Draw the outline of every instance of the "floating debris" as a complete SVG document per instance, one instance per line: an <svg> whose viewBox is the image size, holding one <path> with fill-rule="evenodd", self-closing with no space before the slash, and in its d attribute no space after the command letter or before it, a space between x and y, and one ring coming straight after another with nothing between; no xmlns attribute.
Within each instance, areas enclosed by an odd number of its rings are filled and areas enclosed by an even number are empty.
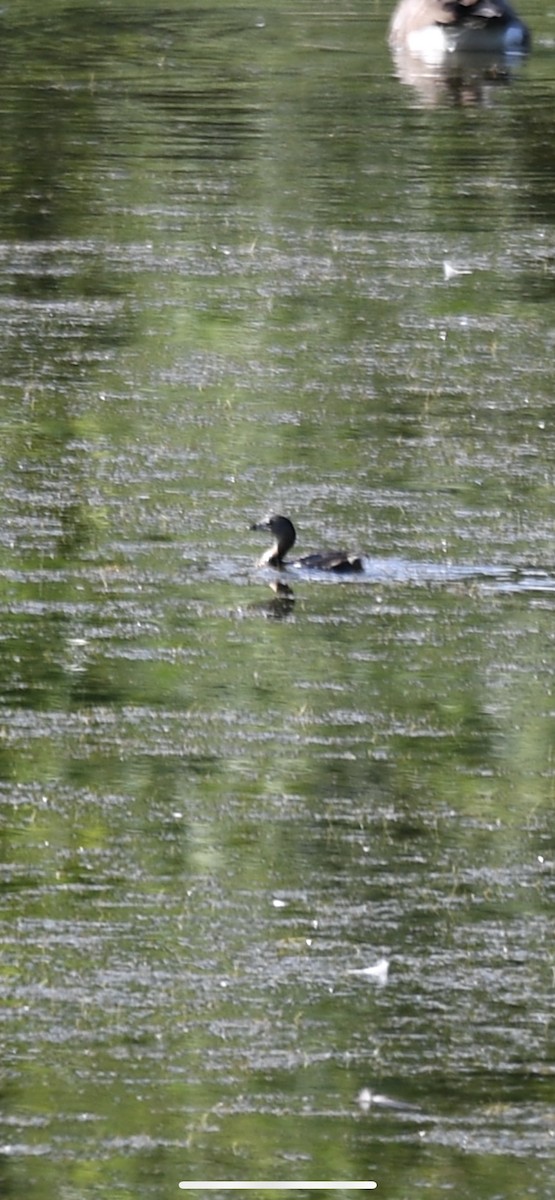
<svg viewBox="0 0 555 1200"><path fill-rule="evenodd" d="M408 1102L400 1101L379 1093L373 1091L367 1087L363 1087L358 1094L357 1098L357 1102L362 1112L367 1113L371 1107L383 1107L396 1110L417 1112L421 1111L419 1107Z"/></svg>
<svg viewBox="0 0 555 1200"><path fill-rule="evenodd" d="M385 958L381 958L374 965L362 968L353 968L349 969L348 974L359 976L361 978L383 985L387 982L389 969L389 960Z"/></svg>

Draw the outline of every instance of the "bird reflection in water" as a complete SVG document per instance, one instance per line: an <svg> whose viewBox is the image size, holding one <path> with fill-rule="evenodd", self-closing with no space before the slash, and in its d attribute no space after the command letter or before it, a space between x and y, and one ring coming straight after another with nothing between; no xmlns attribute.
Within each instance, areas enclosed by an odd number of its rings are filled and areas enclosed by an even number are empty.
<svg viewBox="0 0 555 1200"><path fill-rule="evenodd" d="M253 603L249 605L247 611L252 615L259 615L266 618L280 620L293 614L295 603L295 598L293 590L289 585L279 581L272 581L269 585L273 595L272 599Z"/></svg>
<svg viewBox="0 0 555 1200"><path fill-rule="evenodd" d="M413 88L424 105L431 107L443 104L450 104L456 107L482 107L491 103L496 90L510 85L519 64L515 55L511 62L504 61L502 56L480 54L456 53L439 64L429 64L421 61L402 49L393 53L397 75L401 82Z"/></svg>

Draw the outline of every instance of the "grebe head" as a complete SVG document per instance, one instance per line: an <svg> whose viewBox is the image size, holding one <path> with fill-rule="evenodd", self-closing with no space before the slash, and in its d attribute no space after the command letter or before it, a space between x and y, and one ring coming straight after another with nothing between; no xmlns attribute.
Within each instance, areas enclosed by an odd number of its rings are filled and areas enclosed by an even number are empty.
<svg viewBox="0 0 555 1200"><path fill-rule="evenodd" d="M261 561L264 565L280 566L285 556L295 543L296 539L296 531L291 521L285 516L277 514L270 516L263 521L252 524L251 530L265 531L271 533L275 540L274 546L264 555Z"/></svg>

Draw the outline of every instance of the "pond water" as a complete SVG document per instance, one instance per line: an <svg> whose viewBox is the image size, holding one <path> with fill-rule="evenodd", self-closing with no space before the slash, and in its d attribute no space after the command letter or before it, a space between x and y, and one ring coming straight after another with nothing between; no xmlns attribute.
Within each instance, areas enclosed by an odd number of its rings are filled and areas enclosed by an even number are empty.
<svg viewBox="0 0 555 1200"><path fill-rule="evenodd" d="M555 715L554 679L555 13L542 3L521 11L534 33L534 53L509 72L472 72L465 79L407 78L391 60L385 39L390 9L372 0L337 3L96 3L19 0L2 8L0 276L2 405L0 563L0 1016L3 1029L0 1184L10 1200L177 1196L179 1180L299 1180L375 1180L383 1197L516 1198L551 1195L555 1116L553 1060ZM256 565L268 542L249 527L273 510L296 520L299 552L340 544L364 555L364 572L349 579L286 572L292 595L274 592L275 572Z"/></svg>

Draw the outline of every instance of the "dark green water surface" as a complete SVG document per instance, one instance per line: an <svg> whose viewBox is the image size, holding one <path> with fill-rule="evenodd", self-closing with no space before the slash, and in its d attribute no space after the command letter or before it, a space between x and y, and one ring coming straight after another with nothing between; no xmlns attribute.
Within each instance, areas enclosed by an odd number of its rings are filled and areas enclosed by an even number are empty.
<svg viewBox="0 0 555 1200"><path fill-rule="evenodd" d="M521 13L535 32L533 55L513 71L453 81L399 78L386 47L389 7L370 1L88 3L20 0L0 11L0 1037L0 1194L8 1200L167 1199L183 1180L299 1180L369 1179L383 1199L519 1200L554 1196L555 426L555 14L538 0ZM339 543L363 554L365 570L353 579L289 576L293 598L275 596L272 571L255 565L268 542L248 526L271 511L287 512L298 525L300 551ZM388 959L386 982L351 973ZM400 1104L365 1103L365 1088Z"/></svg>

